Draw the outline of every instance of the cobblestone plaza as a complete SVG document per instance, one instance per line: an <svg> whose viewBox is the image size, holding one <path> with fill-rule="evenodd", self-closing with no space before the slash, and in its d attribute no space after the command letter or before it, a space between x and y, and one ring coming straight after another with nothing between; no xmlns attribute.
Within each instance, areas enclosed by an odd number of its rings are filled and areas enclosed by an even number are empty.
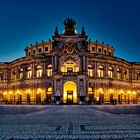
<svg viewBox="0 0 140 140"><path fill-rule="evenodd" d="M128 139L140 139L140 105L118 105L114 106L108 105L82 105L84 106L76 105L71 105L55 106L51 105L47 106L37 105L17 105L19 106L11 105L0 105L0 140L15 140L21 139L32 140L59 139Z"/></svg>

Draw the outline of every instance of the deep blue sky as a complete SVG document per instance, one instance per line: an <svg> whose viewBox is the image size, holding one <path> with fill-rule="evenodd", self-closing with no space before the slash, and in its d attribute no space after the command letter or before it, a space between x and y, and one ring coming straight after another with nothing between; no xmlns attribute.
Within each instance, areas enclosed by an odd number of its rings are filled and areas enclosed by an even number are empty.
<svg viewBox="0 0 140 140"><path fill-rule="evenodd" d="M33 45L37 40L37 42L46 41L53 35L55 26L58 26L59 32L63 32L63 22L66 17L71 17L75 19L77 23L77 31L81 33L81 27L84 26L87 34L93 40L98 40L101 42L103 41L112 45L115 49L115 55L119 57L123 58L129 61L133 61L140 62L140 7L140 0L0 0L0 62L7 61L11 61L25 55L24 48L28 45L32 43Z"/></svg>

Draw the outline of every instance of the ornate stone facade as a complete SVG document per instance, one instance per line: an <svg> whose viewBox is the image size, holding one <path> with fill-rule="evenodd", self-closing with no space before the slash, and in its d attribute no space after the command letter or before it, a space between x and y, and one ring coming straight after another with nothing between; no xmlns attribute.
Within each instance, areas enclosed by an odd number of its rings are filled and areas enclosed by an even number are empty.
<svg viewBox="0 0 140 140"><path fill-rule="evenodd" d="M26 56L13 61L12 62L0 63L0 102L3 103L24 104L28 103L32 104L39 103L37 104L44 103L42 104L51 103L72 103L70 104L82 103L136 103L140 102L140 63L135 63L129 62L125 60L114 56L114 48L108 45L103 43L95 42L88 40L85 32L83 27L80 34L77 34L76 27L76 23L73 19L67 18L64 23L64 30L62 34L59 34L57 27L56 27L53 38L47 42L42 41L41 43L37 43L29 46L25 48Z"/></svg>

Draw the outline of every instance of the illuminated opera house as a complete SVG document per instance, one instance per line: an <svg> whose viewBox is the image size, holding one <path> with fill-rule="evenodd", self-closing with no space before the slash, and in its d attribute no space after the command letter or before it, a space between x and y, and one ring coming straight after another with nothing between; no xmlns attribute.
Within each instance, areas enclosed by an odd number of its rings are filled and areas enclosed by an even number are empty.
<svg viewBox="0 0 140 140"><path fill-rule="evenodd" d="M51 104L55 103L60 104L87 104L85 103L94 104L98 103L101 104L109 104L114 102L119 104L124 103L136 103L140 102L140 63L130 62L120 58L114 56L114 48L107 44L89 40L85 32L84 27L81 29L81 33L78 34L76 30L76 23L73 19L67 18L64 22L64 29L62 34L59 33L57 27L55 29L54 36L53 34L52 39L47 42L43 41L41 43L37 43L33 45L28 46L25 48L26 56L15 60L11 62L0 62L0 103L17 104Z"/></svg>

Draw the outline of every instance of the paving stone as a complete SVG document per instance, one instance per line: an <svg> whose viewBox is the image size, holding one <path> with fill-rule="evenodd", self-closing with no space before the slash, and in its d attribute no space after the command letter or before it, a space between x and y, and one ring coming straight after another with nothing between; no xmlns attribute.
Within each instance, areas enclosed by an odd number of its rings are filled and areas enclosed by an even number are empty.
<svg viewBox="0 0 140 140"><path fill-rule="evenodd" d="M140 139L140 114L113 114L102 110L98 110L98 106L94 107L95 106L79 106L73 105L75 106L38 106L38 110L30 113L22 114L17 114L13 113L14 115L0 115L0 140L30 140L47 140L45 139L53 140L57 139L58 140L67 140L78 139L76 140L83 139L81 140L88 139L127 139L125 140L134 139ZM24 108L24 106L19 106L20 109ZM31 105L31 109L35 107L37 106L32 106Z"/></svg>

